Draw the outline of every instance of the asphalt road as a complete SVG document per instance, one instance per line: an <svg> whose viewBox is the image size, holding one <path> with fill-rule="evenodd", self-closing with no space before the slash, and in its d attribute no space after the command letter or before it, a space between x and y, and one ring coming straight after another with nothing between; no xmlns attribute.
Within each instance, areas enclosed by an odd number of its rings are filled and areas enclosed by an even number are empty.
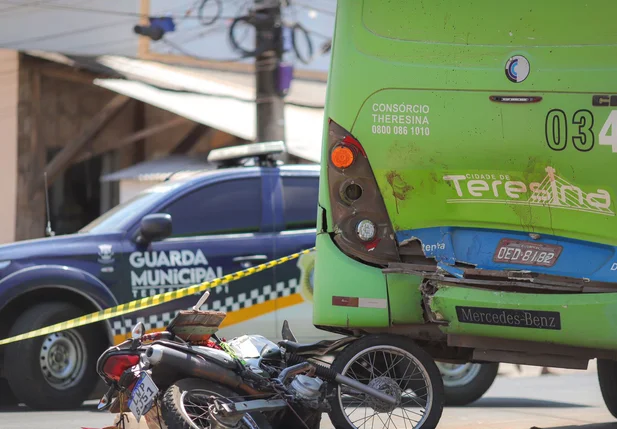
<svg viewBox="0 0 617 429"><path fill-rule="evenodd" d="M470 406L446 408L439 429L547 429L617 429L617 419L613 418L606 409L602 400L595 372L590 371L563 375L520 377L498 377L494 384L483 398ZM0 411L0 429L61 429L100 428L113 423L113 415L97 412L94 404L87 405L78 410L70 412L35 412L22 409L4 410ZM333 429L326 415L322 427Z"/></svg>

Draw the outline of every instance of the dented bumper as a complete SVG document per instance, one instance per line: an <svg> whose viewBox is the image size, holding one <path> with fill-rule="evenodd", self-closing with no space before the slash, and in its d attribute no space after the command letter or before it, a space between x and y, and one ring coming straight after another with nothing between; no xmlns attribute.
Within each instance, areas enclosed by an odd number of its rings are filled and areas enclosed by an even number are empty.
<svg viewBox="0 0 617 429"><path fill-rule="evenodd" d="M439 283L423 289L431 316L446 334L488 337L600 349L617 350L617 293L587 294L544 294L486 290Z"/></svg>

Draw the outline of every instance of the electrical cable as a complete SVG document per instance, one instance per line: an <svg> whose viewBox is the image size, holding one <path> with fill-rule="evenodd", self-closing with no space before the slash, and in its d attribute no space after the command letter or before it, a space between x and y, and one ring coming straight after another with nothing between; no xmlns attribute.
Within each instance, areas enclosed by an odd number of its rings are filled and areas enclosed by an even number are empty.
<svg viewBox="0 0 617 429"><path fill-rule="evenodd" d="M129 18L121 21L102 24L98 26L91 26L79 29L50 34L49 35L39 36L27 39L16 40L7 42L0 42L0 47L14 47L24 43L43 41L72 35L85 33L101 29L109 28L124 24L135 22L133 18ZM133 16L136 14L128 14L122 13L123 16ZM0 0L0 4L3 2Z"/></svg>
<svg viewBox="0 0 617 429"><path fill-rule="evenodd" d="M313 45L308 31L301 24L296 22L292 27L291 35L292 43L293 48L297 58L304 64L308 64L312 61L313 57ZM308 47L308 58L304 58L301 54L298 48L297 37L297 33L299 30L306 40Z"/></svg>
<svg viewBox="0 0 617 429"><path fill-rule="evenodd" d="M315 7L309 4L298 2L294 0L291 4L296 5L306 9L308 9L328 15L332 16L336 16L336 13L332 11L321 8Z"/></svg>
<svg viewBox="0 0 617 429"><path fill-rule="evenodd" d="M182 48L173 42L165 38L164 37L161 41L179 52L184 55L196 59L205 61L220 62L237 62L249 57L251 55L246 55L234 58L224 59L209 58L205 57L189 52L183 48Z"/></svg>
<svg viewBox="0 0 617 429"><path fill-rule="evenodd" d="M205 21L203 17L203 11L205 7L209 0L202 0L201 4L198 10L198 17L202 25L207 26L211 25L217 21L221 17L223 9L223 5L221 0L214 0L217 6L217 13L209 21Z"/></svg>
<svg viewBox="0 0 617 429"><path fill-rule="evenodd" d="M46 3L50 3L58 0L39 0L41 1L36 1L24 4L23 2L19 3L9 2L2 2L0 3L5 4L9 7L0 9L0 15L4 14L7 11L18 9L31 6L37 6Z"/></svg>
<svg viewBox="0 0 617 429"><path fill-rule="evenodd" d="M97 26L91 26L79 29L73 30L52 34L34 37L33 38L17 40L5 42L0 42L0 47L6 47L12 48L21 44L25 43L41 41L47 41L47 40L89 32L100 29L109 28L128 23L133 21L132 17L130 20L124 20L112 23L108 23Z"/></svg>
<svg viewBox="0 0 617 429"><path fill-rule="evenodd" d="M30 5L46 9L59 9L95 13L103 15L128 16L140 18L145 17L149 17L149 15L136 12L126 12L110 10L79 7L75 6L63 5L39 4L31 3L18 5L15 3L3 0L0 4L13 5L16 7L26 7ZM190 18L202 20L204 17L196 16L171 14L163 16L181 20ZM216 20L221 19L233 19L233 17L223 17L221 14L221 10L219 10L219 14L216 16ZM0 13L7 9L13 9L11 8L4 9L0 9Z"/></svg>
<svg viewBox="0 0 617 429"><path fill-rule="evenodd" d="M192 42L197 39L208 35L214 33L227 30L226 26L215 26L217 27L208 28L204 30L202 27L197 27L185 30L183 34L178 32L174 33L174 43L179 44L183 44ZM178 40L178 36L187 36Z"/></svg>
<svg viewBox="0 0 617 429"><path fill-rule="evenodd" d="M230 43L235 50L242 53L245 58L258 56L257 47L253 50L247 50L241 47L234 35L236 25L241 22L247 23L249 25L253 26L248 15L235 18L229 28L228 34Z"/></svg>

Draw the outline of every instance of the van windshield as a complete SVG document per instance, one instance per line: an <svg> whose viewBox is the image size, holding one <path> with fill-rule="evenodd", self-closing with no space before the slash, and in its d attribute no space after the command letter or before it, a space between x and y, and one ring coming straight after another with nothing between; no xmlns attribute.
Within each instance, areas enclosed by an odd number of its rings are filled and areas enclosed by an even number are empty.
<svg viewBox="0 0 617 429"><path fill-rule="evenodd" d="M79 233L107 233L124 231L133 223L135 214L140 214L145 215L148 208L153 206L158 201L167 198L168 194L180 185L179 183L156 186L140 193L106 212L96 219L81 229Z"/></svg>
<svg viewBox="0 0 617 429"><path fill-rule="evenodd" d="M142 211L145 207L149 206L161 196L157 193L147 192L138 195L114 207L87 225L78 232L83 233L106 233L124 231L126 222L130 216Z"/></svg>

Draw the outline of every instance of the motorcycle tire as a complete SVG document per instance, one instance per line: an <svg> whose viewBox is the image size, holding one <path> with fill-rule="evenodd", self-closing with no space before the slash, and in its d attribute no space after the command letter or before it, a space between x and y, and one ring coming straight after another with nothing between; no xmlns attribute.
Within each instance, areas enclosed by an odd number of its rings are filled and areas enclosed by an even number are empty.
<svg viewBox="0 0 617 429"><path fill-rule="evenodd" d="M363 368L358 368L348 371L354 363L358 363L366 353L389 352L406 356L416 367L411 374L408 373L409 364L403 364L407 367L404 371L393 364L391 368L395 371L394 377L384 377L391 381L383 384L388 390L393 388L387 384L397 383L398 379L406 379L404 389L397 385L401 394L402 390L411 390L416 391L417 387L410 383L411 378L406 375L420 374L425 381L426 397L430 389L430 400L426 407L426 411L417 425L411 425L416 429L435 429L441 418L445 402L445 395L442 377L432 357L410 339L402 336L394 335L369 335L361 338L350 344L338 353L331 366L334 371L352 378ZM331 409L328 414L332 423L336 429L358 429L353 424L351 418L346 415L341 394L341 386L330 384L329 401ZM398 407L390 411L375 411L374 407L368 406L373 409L367 413L372 417L384 412L387 420L388 413L401 415ZM370 423L364 422L360 418L359 427L370 427ZM384 406L371 399L367 399L365 404L376 403L379 408ZM366 371L377 366L368 366L360 364ZM355 404L349 407L358 411L359 406ZM406 427L404 423L395 427ZM382 373L378 378L384 378ZM369 377L373 378L373 371ZM382 421L375 420L378 424ZM376 360L371 361L375 364ZM360 413L364 416L364 412Z"/></svg>
<svg viewBox="0 0 617 429"><path fill-rule="evenodd" d="M35 410L65 410L77 408L90 397L99 379L95 369L97 360L107 345L107 338L102 339L100 326L90 325L18 342L7 345L4 357L4 372L11 389L19 402ZM47 326L83 315L84 311L69 303L57 301L34 305L21 314L10 329L9 337Z"/></svg>
<svg viewBox="0 0 617 429"><path fill-rule="evenodd" d="M164 393L161 403L161 412L164 422L168 429L193 429L194 427L183 403L184 394L190 392L198 391L203 392L208 396L214 396L227 399L231 398L235 401L244 400L238 394L226 387L207 380L194 378L186 378L178 381L171 385ZM259 413L250 413L249 423L243 421L242 429L259 429L263 420L263 416ZM197 426L204 429L210 428L210 423L201 420ZM206 410L201 410L202 415Z"/></svg>

